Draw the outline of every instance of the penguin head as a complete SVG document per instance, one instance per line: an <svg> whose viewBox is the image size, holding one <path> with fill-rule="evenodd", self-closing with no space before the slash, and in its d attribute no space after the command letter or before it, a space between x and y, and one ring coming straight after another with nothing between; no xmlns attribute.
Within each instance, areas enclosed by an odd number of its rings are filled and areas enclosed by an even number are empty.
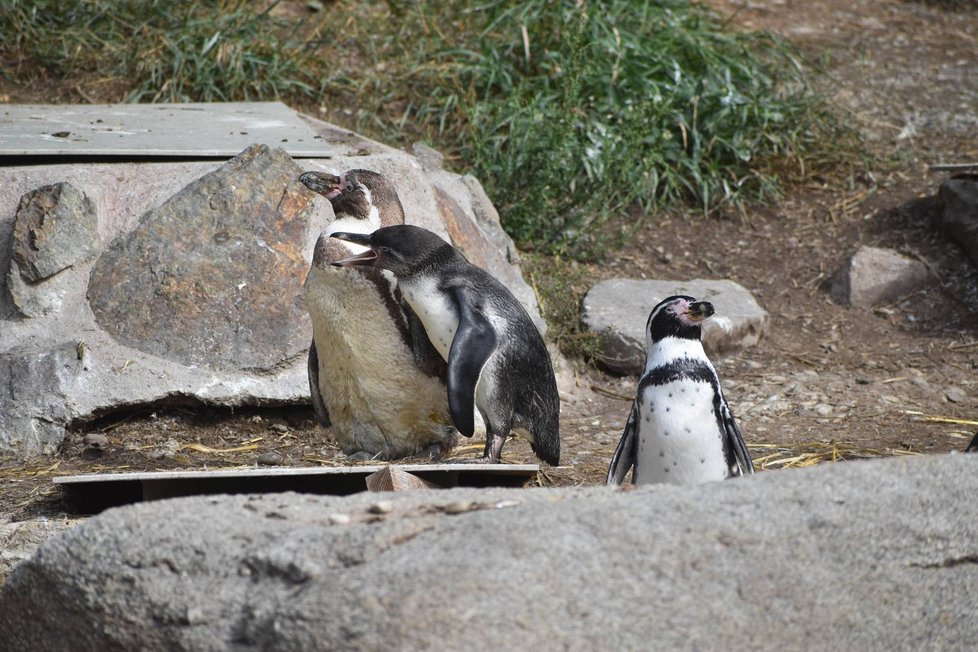
<svg viewBox="0 0 978 652"><path fill-rule="evenodd" d="M698 301L693 297L682 295L667 297L656 305L650 313L647 324L647 336L650 342L656 342L669 337L676 337L686 339L700 339L701 333L701 322L715 313L712 303L704 301Z"/></svg>
<svg viewBox="0 0 978 652"><path fill-rule="evenodd" d="M404 212L395 188L387 178L380 174L369 170L354 169L337 176L332 174L314 171L305 172L298 178L307 188L327 198L330 202L337 218L349 217L360 220L373 220L384 226L404 223Z"/></svg>
<svg viewBox="0 0 978 652"><path fill-rule="evenodd" d="M337 267L356 266L371 266L389 270L399 277L411 276L427 268L436 267L440 261L449 259L455 252L454 248L434 233L426 229L411 225L397 225L378 229L370 234L343 232L332 233L331 237L367 247L366 252L331 263Z"/></svg>

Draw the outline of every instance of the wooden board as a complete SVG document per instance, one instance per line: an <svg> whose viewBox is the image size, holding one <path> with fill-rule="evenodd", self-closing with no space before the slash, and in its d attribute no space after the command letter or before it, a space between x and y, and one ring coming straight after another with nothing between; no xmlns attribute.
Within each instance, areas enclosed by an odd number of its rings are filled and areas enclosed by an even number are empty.
<svg viewBox="0 0 978 652"><path fill-rule="evenodd" d="M10 157L53 156L166 158L233 157L252 144L258 143L284 148L293 157L326 158L336 153L299 114L280 102L75 105L0 105L0 156Z"/></svg>
<svg viewBox="0 0 978 652"><path fill-rule="evenodd" d="M77 512L94 513L110 507L142 501L181 496L223 493L267 493L289 491L320 494L346 495L367 490L366 478L391 466L399 472L410 474L429 485L444 488L457 487L520 487L537 475L540 466L533 464L407 464L403 465L374 465L331 467L281 467L190 471L87 474L55 477L52 481L65 492L66 501Z"/></svg>

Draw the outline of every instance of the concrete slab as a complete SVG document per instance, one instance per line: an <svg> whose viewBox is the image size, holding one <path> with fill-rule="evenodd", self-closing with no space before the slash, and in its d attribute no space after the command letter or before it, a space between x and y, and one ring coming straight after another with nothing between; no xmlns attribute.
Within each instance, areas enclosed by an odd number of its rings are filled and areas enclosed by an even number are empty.
<svg viewBox="0 0 978 652"><path fill-rule="evenodd" d="M297 113L280 102L248 102L243 103L127 104L99 105L4 105L0 111L0 156L35 157L43 156L132 157L165 158L232 157L254 143L283 148L293 157L327 158L337 153L337 149L319 137L315 129Z"/></svg>

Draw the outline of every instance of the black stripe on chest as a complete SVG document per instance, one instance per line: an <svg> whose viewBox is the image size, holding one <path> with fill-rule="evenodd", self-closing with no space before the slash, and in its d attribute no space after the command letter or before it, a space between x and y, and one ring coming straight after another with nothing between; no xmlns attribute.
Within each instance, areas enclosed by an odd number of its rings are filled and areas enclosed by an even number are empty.
<svg viewBox="0 0 978 652"><path fill-rule="evenodd" d="M685 380L696 382L709 383L715 390L718 384L718 380L715 371L708 365L700 361L689 358L679 358L665 365L654 368L641 378L640 390L652 386L658 386L674 382Z"/></svg>

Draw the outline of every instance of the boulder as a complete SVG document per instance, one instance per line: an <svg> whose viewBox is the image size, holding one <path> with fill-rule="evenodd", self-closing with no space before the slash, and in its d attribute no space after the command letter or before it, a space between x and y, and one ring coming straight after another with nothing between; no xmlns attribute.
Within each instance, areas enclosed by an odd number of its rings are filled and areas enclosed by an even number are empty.
<svg viewBox="0 0 978 652"><path fill-rule="evenodd" d="M311 169L373 169L395 180L409 223L432 229L499 278L520 298L541 330L545 328L533 291L521 277L514 248L477 180L440 169L437 152L417 149L423 160L311 118L302 116L338 154L331 159L292 159L281 149L256 144L224 164L206 161L49 164L0 167L0 456L27 457L55 452L69 426L122 409L176 404L233 406L302 404L309 402L305 355L312 333L300 290L317 236L333 217L329 202L295 181L300 172Z"/></svg>
<svg viewBox="0 0 978 652"><path fill-rule="evenodd" d="M942 232L964 250L974 264L978 267L978 174L964 174L950 178L942 184L938 193L935 210L931 212L932 226Z"/></svg>
<svg viewBox="0 0 978 652"><path fill-rule="evenodd" d="M730 280L704 280L676 281L612 279L600 282L590 289L583 300L582 319L586 331L602 336L602 364L612 371L623 374L638 374L643 370L646 356L645 328L648 316L657 303L669 296L681 294L712 302L717 313L703 323L703 343L708 355L723 355L756 345L767 329L768 315L745 288Z"/></svg>
<svg viewBox="0 0 978 652"><path fill-rule="evenodd" d="M159 207L148 211L132 231L119 236L101 255L91 271L87 298L99 326L121 344L187 366L201 366L217 369L253 369L265 372L308 351L311 328L302 299L302 284L309 264L305 254L326 223L323 213L313 211L313 196L294 181L303 171L284 150L255 145L221 167L191 183Z"/></svg>
<svg viewBox="0 0 978 652"><path fill-rule="evenodd" d="M978 576L978 524L973 501L978 488L978 456L958 454L828 464L813 469L767 472L752 478L689 487L647 486L626 491L610 488L421 491L342 498L291 494L183 498L112 509L45 543L33 557L17 566L0 591L0 639L12 649L59 649L67 639L75 650L328 649L841 649L978 649L973 609Z"/></svg>
<svg viewBox="0 0 978 652"><path fill-rule="evenodd" d="M869 308L879 303L896 300L925 286L934 280L925 263L904 256L890 249L862 246L834 276L831 287L831 295L840 304L850 307Z"/></svg>

